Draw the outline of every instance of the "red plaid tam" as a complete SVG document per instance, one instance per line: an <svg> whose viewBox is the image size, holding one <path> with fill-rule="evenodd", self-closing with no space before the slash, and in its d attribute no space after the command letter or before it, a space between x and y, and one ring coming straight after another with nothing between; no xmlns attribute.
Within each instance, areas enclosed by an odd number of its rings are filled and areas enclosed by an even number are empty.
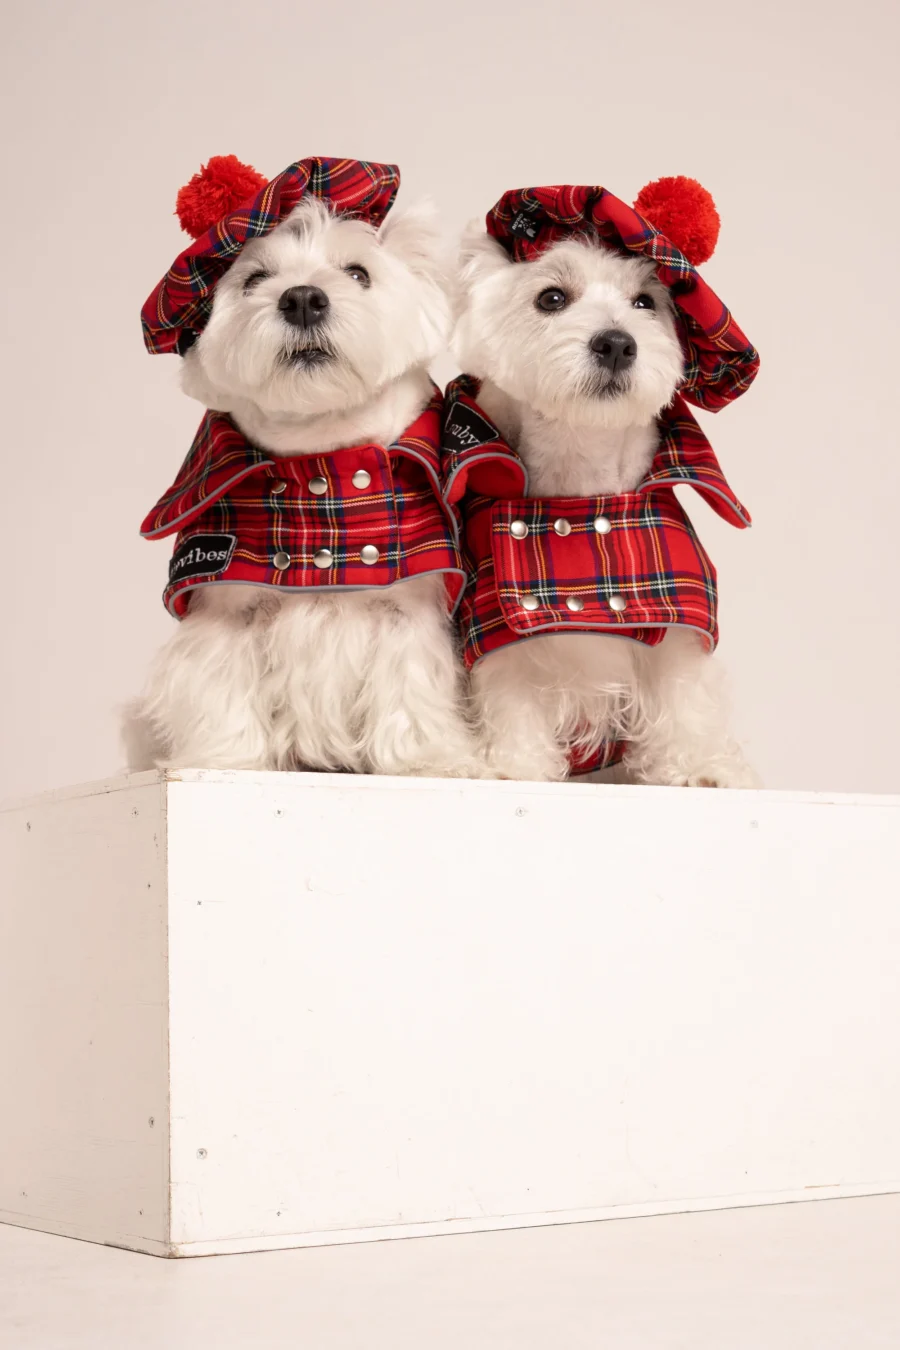
<svg viewBox="0 0 900 1350"><path fill-rule="evenodd" d="M600 186L548 186L507 191L487 215L487 230L519 261L531 261L554 243L576 233L593 232L605 246L624 253L641 255L653 260L658 278L670 290L680 319L680 337L685 359L685 377L680 391L691 403L715 412L747 390L759 370L759 356L720 299L703 280L681 251L638 212Z"/></svg>
<svg viewBox="0 0 900 1350"><path fill-rule="evenodd" d="M477 382L464 376L447 387L443 442L445 493L461 524L471 568L460 616L467 667L510 642L550 633L568 631L613 633L656 646L671 626L688 626L703 633L711 649L718 639L716 572L672 488L688 483L728 522L743 529L751 520L726 481L712 448L682 399L677 398L660 420L662 441L646 478L633 492L582 498L529 498L526 468L476 403Z"/></svg>
<svg viewBox="0 0 900 1350"><path fill-rule="evenodd" d="M312 157L294 163L266 185L252 198L225 216L184 250L149 296L142 309L142 324L145 344L150 353L184 352L205 326L210 314L216 285L249 240L264 236L286 218L308 192L332 204L339 214L350 214L379 226L391 206L400 182L397 166L343 159Z"/></svg>
<svg viewBox="0 0 900 1350"><path fill-rule="evenodd" d="M163 599L172 614L183 618L195 586L236 582L292 592L378 588L428 573L444 574L450 608L456 608L466 580L452 517L441 496L439 449L442 396L436 388L430 404L391 447L369 444L338 450L326 455L272 456L250 444L228 416L208 411L175 482L147 516L140 531L149 540L178 533Z"/></svg>

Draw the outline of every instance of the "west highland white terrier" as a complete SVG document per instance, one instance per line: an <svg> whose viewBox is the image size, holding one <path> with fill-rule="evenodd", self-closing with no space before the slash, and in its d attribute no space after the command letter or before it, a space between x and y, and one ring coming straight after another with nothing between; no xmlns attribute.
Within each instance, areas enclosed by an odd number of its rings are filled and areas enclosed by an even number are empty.
<svg viewBox="0 0 900 1350"><path fill-rule="evenodd" d="M393 167L332 160L299 160L269 185L231 156L213 160L182 194L182 217L199 239L176 263L144 306L145 339L151 351L184 351L183 388L209 410L177 481L144 522L147 538L179 532L165 602L182 622L152 667L146 691L130 711L125 733L131 768L154 766L339 770L390 774L461 775L477 772L473 737L463 714L451 612L465 578L439 481L439 395L426 369L447 338L452 317L436 213L427 203L385 216L399 180Z"/></svg>
<svg viewBox="0 0 900 1350"><path fill-rule="evenodd" d="M716 641L715 573L672 491L672 483L691 483L735 526L749 523L678 391L704 407L718 407L750 385L759 361L752 347L664 230L703 233L713 203L694 180L663 180L645 191L653 224L601 188L530 189L506 195L488 217L488 229L471 227L464 240L455 352L468 376L448 392L451 450L468 440L459 462L472 458L472 483L460 506L478 575L462 609L466 656L492 774L515 779L555 780L623 758L629 778L653 784L747 787L757 782L730 732L722 672L710 652ZM490 467L491 426L497 430L523 468L518 488L473 487L475 477ZM682 211L665 210L667 183ZM712 252L688 238L684 252Z"/></svg>

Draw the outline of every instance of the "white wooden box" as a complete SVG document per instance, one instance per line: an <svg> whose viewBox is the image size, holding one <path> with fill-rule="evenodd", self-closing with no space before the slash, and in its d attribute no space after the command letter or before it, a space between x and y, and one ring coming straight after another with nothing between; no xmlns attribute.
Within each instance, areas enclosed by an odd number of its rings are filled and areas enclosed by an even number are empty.
<svg viewBox="0 0 900 1350"><path fill-rule="evenodd" d="M0 1111L0 1217L3 1221L164 1255L196 1255L900 1190L900 799L276 774L144 774L46 795L0 813L0 1025L3 1105Z"/></svg>

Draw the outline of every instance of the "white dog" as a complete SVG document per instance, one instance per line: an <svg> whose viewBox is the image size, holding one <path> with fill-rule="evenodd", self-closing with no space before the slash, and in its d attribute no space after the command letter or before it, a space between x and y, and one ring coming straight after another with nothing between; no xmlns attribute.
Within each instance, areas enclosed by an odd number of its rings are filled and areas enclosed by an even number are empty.
<svg viewBox="0 0 900 1350"><path fill-rule="evenodd" d="M483 380L478 403L521 457L528 471L529 497L585 497L634 491L647 474L660 440L657 418L680 385L684 363L667 288L657 281L653 264L643 258L620 256L589 236L561 239L531 261L518 261L481 227L471 227L463 244L461 311L454 346L463 369ZM756 781L729 732L721 671L699 634L685 627L671 629L657 647L606 635L560 632L511 643L477 662L472 672L473 689L483 727L488 760L494 774L519 779L560 780L568 774L570 750L589 755L605 740L627 740L626 770L640 782L674 785L751 786Z"/></svg>
<svg viewBox="0 0 900 1350"><path fill-rule="evenodd" d="M166 766L273 769L304 768L399 774L462 775L476 772L473 738L461 709L458 664L443 577L433 572L389 586L286 594L275 588L239 584L197 586L188 613L153 665L146 692L130 712L125 734L131 767ZM184 360L183 388L208 408L226 412L251 444L273 456L326 455L345 446L391 446L428 404L434 391L426 368L445 342L452 319L434 210L426 205L389 215L380 228L334 214L316 197L307 197L267 236L248 242L216 287L211 317Z"/></svg>

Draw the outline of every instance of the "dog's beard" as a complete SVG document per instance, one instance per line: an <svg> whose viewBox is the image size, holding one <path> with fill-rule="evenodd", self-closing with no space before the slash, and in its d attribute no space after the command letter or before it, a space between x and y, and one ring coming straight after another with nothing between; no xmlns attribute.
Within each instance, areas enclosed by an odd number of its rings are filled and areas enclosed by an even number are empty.
<svg viewBox="0 0 900 1350"><path fill-rule="evenodd" d="M620 375L600 372L590 379L583 393L588 397L594 397L601 400L611 400L626 396L632 392L633 382L631 375L626 373Z"/></svg>
<svg viewBox="0 0 900 1350"><path fill-rule="evenodd" d="M281 353L278 358L278 365L299 372L314 371L338 362L339 354L335 344L325 333L295 333L287 334Z"/></svg>
<svg viewBox="0 0 900 1350"><path fill-rule="evenodd" d="M658 415L671 398L673 390L670 381L648 381L633 369L616 375L605 371L587 368L577 372L570 372L568 379L544 380L505 384L495 381L507 395L551 420L576 425L584 424L613 430L646 424Z"/></svg>
<svg viewBox="0 0 900 1350"><path fill-rule="evenodd" d="M278 349L270 355L265 374L251 386L247 385L245 395L263 412L276 417L318 415L360 406L373 396L375 390L367 374L347 352L344 344L328 333L285 334Z"/></svg>

